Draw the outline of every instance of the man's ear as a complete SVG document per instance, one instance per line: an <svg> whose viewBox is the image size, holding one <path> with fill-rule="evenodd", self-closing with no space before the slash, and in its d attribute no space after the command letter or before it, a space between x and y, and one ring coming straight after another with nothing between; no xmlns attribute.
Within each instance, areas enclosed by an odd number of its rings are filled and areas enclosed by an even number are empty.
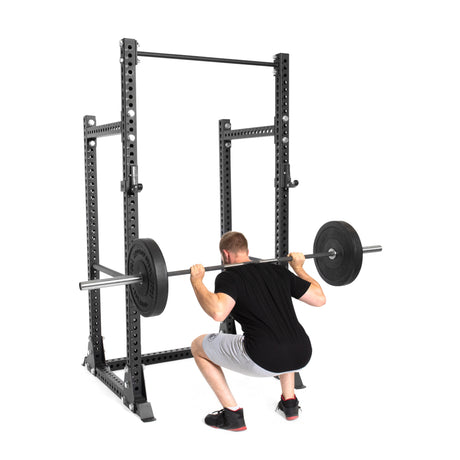
<svg viewBox="0 0 460 460"><path fill-rule="evenodd" d="M222 258L224 262L224 264L228 264L229 262L229 253L226 249L222 250Z"/></svg>

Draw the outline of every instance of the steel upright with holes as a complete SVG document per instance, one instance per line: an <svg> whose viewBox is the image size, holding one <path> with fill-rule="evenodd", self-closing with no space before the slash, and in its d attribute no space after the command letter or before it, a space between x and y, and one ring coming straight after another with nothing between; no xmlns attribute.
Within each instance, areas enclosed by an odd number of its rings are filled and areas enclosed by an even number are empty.
<svg viewBox="0 0 460 460"><path fill-rule="evenodd" d="M99 264L99 240L98 223L97 200L97 160L96 151L97 143L95 138L90 137L88 132L96 123L96 118L93 116L84 116L84 123L85 172L87 223L87 243L88 265L88 273L89 279L98 279L98 273L94 268L94 264ZM85 363L89 370L94 373L96 369L105 366L105 359L101 333L101 311L100 290L96 290L89 294L89 312L90 334L88 342L88 354L85 359Z"/></svg>
<svg viewBox="0 0 460 460"><path fill-rule="evenodd" d="M133 241L137 239L139 234L138 199L137 195L140 190L137 181L137 122L136 89L137 43L134 39L122 39L121 46L120 64L121 68L121 131L123 151L123 174L122 189L124 202L125 252L125 269L128 273L128 252ZM139 415L144 422L154 419L151 407L147 400L142 362L141 343L140 313L134 306L130 297L128 287L126 287L126 313L127 357L124 380L125 392L123 400L124 404Z"/></svg>
<svg viewBox="0 0 460 460"><path fill-rule="evenodd" d="M219 121L219 137L220 159L220 198L221 204L220 208L221 226L221 236L225 233L232 230L232 217L231 184L231 141L225 139L225 134L230 132L231 128L230 119L224 119ZM227 333L236 334L236 327L235 322L230 314L220 325L220 332Z"/></svg>
<svg viewBox="0 0 460 460"><path fill-rule="evenodd" d="M98 137L116 134L119 129L107 129L107 125L96 126L96 117L88 115L84 117L85 176L86 188L87 234L88 274L90 279L99 279L99 243L98 220L97 175L97 160L96 149ZM83 365L119 397L123 399L124 391L123 381L111 371L110 366L106 360L101 332L101 299L100 290L89 293L89 312L90 334L88 342L88 353L84 360Z"/></svg>
<svg viewBox="0 0 460 460"><path fill-rule="evenodd" d="M298 181L291 181L290 173L289 154L289 54L281 53L276 55L274 63L275 85L275 118L274 122L275 132L275 149L276 153L275 168L276 172L275 177L275 257L279 258L285 256L289 251L289 188L298 186ZM305 388L299 373L295 373L295 389Z"/></svg>
<svg viewBox="0 0 460 460"><path fill-rule="evenodd" d="M275 215L276 219L275 228L275 257L281 257L287 254L289 250L288 238L289 236L289 186L290 182L289 171L289 91L289 54L277 54L275 58L276 100L275 115L275 138L276 160L275 164L276 168L275 185Z"/></svg>

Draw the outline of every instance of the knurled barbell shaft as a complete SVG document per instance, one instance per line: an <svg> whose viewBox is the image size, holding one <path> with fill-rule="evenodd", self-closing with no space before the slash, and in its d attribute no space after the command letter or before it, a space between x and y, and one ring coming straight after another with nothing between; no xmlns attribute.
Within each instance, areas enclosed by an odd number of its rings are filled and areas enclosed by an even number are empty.
<svg viewBox="0 0 460 460"><path fill-rule="evenodd" d="M261 264L266 263L287 262L292 261L292 257L288 256L284 257L268 259L260 259L262 260L244 262L232 264L219 265L204 267L206 271L212 271L241 266L249 264ZM333 250L328 252L312 254L305 254L305 259L308 259L324 257L328 257L334 254ZM173 276L178 276L190 274L190 269L186 269L184 270L180 270L168 272L168 277Z"/></svg>
<svg viewBox="0 0 460 460"><path fill-rule="evenodd" d="M80 290L93 290L108 287L141 283L143 280L142 276L136 275L120 275L105 279L100 279L84 281L79 283ZM293 257L287 256L278 258L268 259L238 263L234 264L218 265L204 267L206 271L213 271L250 264L272 263L279 262L291 262ZM305 259L312 259L325 257L329 257L333 258L336 254L333 248L330 251L326 252L310 254L305 254ZM363 254L383 251L381 245L362 247ZM173 276L178 276L190 274L190 269L183 270L180 270L168 272L168 277ZM99 270L101 271L117 273L109 269ZM96 268L106 268L98 265Z"/></svg>

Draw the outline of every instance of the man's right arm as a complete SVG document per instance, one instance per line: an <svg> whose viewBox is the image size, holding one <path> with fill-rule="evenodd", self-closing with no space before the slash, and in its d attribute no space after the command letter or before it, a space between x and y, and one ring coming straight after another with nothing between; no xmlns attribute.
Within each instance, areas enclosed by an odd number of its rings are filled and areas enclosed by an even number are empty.
<svg viewBox="0 0 460 460"><path fill-rule="evenodd" d="M306 292L298 299L310 305L319 307L325 305L326 299L322 289L319 283L304 271L303 266L306 257L301 253L290 253L289 256L291 256L293 259L290 264L297 276L304 280L309 282L310 286Z"/></svg>

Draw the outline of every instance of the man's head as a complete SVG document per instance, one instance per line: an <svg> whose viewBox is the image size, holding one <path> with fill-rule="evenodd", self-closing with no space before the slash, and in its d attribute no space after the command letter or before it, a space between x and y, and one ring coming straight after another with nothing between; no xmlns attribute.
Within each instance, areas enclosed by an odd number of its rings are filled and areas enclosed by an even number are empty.
<svg viewBox="0 0 460 460"><path fill-rule="evenodd" d="M238 232L230 231L223 235L220 241L219 247L224 263L234 263L234 259L247 258L248 256L248 244L246 239L243 234Z"/></svg>

